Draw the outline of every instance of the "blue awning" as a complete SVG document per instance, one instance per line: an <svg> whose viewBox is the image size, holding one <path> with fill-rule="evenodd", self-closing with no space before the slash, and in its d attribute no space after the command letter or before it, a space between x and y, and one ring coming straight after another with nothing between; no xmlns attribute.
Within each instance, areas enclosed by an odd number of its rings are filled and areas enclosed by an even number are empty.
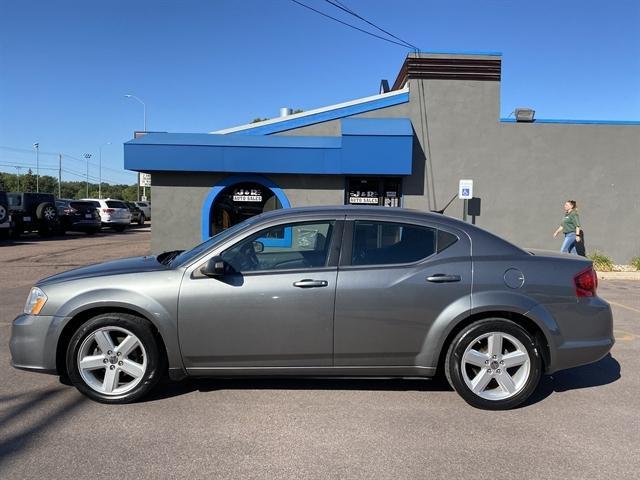
<svg viewBox="0 0 640 480"><path fill-rule="evenodd" d="M413 130L409 118L342 118L342 133L341 137L299 136L151 133L124 143L124 167L129 170L147 172L165 171L196 172L311 174L411 175L412 161Z"/></svg>

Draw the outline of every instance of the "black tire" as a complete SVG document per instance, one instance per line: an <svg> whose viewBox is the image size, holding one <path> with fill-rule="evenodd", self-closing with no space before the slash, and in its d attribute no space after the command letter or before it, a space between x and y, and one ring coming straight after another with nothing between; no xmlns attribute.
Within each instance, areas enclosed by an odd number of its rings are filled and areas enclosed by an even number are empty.
<svg viewBox="0 0 640 480"><path fill-rule="evenodd" d="M138 223L139 226L143 226L145 222L146 219L144 214L141 214L139 218Z"/></svg>
<svg viewBox="0 0 640 480"><path fill-rule="evenodd" d="M126 227L125 225L114 225L113 228L116 232L124 232L124 231Z"/></svg>
<svg viewBox="0 0 640 480"><path fill-rule="evenodd" d="M166 360L161 352L157 341L147 320L133 315L122 313L106 313L97 316L84 323L73 335L67 348L66 357L66 365L69 378L71 382L81 393L98 402L109 404L122 404L135 402L151 391L166 371ZM98 331L105 328L114 329L123 329L135 335L143 347L138 352L146 352L146 366L144 373L131 389L123 393L104 393L89 385L82 376L78 366L78 354L83 345L91 344L91 337ZM108 359L103 376L107 373L107 366L114 371L118 381L128 377L118 366L123 362L113 362L112 358L118 359L114 350L111 354L107 355ZM109 335L117 346L119 331ZM102 369L91 370L99 378ZM93 349L92 353L102 355L101 351ZM107 379L102 377L105 384ZM126 379L122 382L126 386ZM139 354L142 359L145 355ZM121 336L127 335L122 332Z"/></svg>
<svg viewBox="0 0 640 480"><path fill-rule="evenodd" d="M523 404L535 390L540 380L542 373L542 361L539 348L535 339L525 330L513 321L499 318L491 318L478 321L466 327L452 340L447 351L444 369L448 382L465 401L475 407L488 410L505 410L514 408ZM504 367L500 368L501 353L499 358L488 357L490 362L485 371L490 373L492 378L486 386L486 390L477 394L468 386L465 377L469 379L472 375L484 373L485 368L463 363L462 359L467 348L473 345L481 346L484 339L476 344L476 340L492 333L505 334L514 338L521 343L528 355L528 376L526 366L509 368L510 372ZM507 376L511 379L519 376L521 385L512 393L507 394L498 381L503 379L497 377L497 373ZM506 398L487 399L479 394L490 395L494 390L499 395L511 395ZM515 346L508 338L504 337L502 353L507 352L510 345ZM520 367L525 369L520 373Z"/></svg>
<svg viewBox="0 0 640 480"><path fill-rule="evenodd" d="M48 202L40 203L36 209L36 216L38 220L43 221L48 223L52 223L56 221L58 217L57 211L54 205Z"/></svg>
<svg viewBox="0 0 640 480"><path fill-rule="evenodd" d="M4 223L7 219L9 215L9 212L8 207L6 204L0 203L0 224Z"/></svg>

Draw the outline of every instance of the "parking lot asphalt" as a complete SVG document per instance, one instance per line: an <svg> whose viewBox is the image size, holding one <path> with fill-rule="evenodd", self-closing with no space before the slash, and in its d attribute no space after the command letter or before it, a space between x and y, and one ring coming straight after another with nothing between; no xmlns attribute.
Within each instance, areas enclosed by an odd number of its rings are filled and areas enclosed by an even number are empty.
<svg viewBox="0 0 640 480"><path fill-rule="evenodd" d="M41 277L89 263L149 253L149 227L121 234L77 235L43 240L26 236L18 241L0 241L0 479L56 478L130 479L135 478L313 478L394 479L481 478L636 479L640 464L640 281L602 280L599 294L611 302L614 311L616 343L611 355L597 363L545 376L529 404L509 412L489 412L471 408L441 381L420 380L320 379L202 380L163 385L147 400L133 405L109 406L91 402L53 376L18 371L9 366L8 344L11 321L22 309L31 284Z"/></svg>

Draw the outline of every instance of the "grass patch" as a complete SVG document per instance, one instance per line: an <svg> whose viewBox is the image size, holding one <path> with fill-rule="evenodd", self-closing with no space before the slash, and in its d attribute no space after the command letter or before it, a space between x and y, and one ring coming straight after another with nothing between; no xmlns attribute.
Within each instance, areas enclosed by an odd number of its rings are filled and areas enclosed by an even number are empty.
<svg viewBox="0 0 640 480"><path fill-rule="evenodd" d="M630 263L636 270L640 271L640 256L635 256L637 257L632 258L630 262Z"/></svg>
<svg viewBox="0 0 640 480"><path fill-rule="evenodd" d="M596 251L588 254L587 257L592 260L595 270L603 272L609 272L613 270L613 263L612 259L608 256L596 250Z"/></svg>

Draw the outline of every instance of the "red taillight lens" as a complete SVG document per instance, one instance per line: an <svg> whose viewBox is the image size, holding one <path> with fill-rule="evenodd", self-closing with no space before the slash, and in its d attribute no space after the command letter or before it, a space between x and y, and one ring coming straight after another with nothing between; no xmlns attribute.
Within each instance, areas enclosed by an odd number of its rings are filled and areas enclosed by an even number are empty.
<svg viewBox="0 0 640 480"><path fill-rule="evenodd" d="M102 209L103 213L111 213L115 212L115 209L111 208L104 208Z"/></svg>
<svg viewBox="0 0 640 480"><path fill-rule="evenodd" d="M77 210L72 207L68 207L64 209L64 213L67 214L72 214L77 212Z"/></svg>
<svg viewBox="0 0 640 480"><path fill-rule="evenodd" d="M598 284L597 274L591 266L577 274L574 278L574 280L576 291L576 297L591 297L595 296Z"/></svg>

